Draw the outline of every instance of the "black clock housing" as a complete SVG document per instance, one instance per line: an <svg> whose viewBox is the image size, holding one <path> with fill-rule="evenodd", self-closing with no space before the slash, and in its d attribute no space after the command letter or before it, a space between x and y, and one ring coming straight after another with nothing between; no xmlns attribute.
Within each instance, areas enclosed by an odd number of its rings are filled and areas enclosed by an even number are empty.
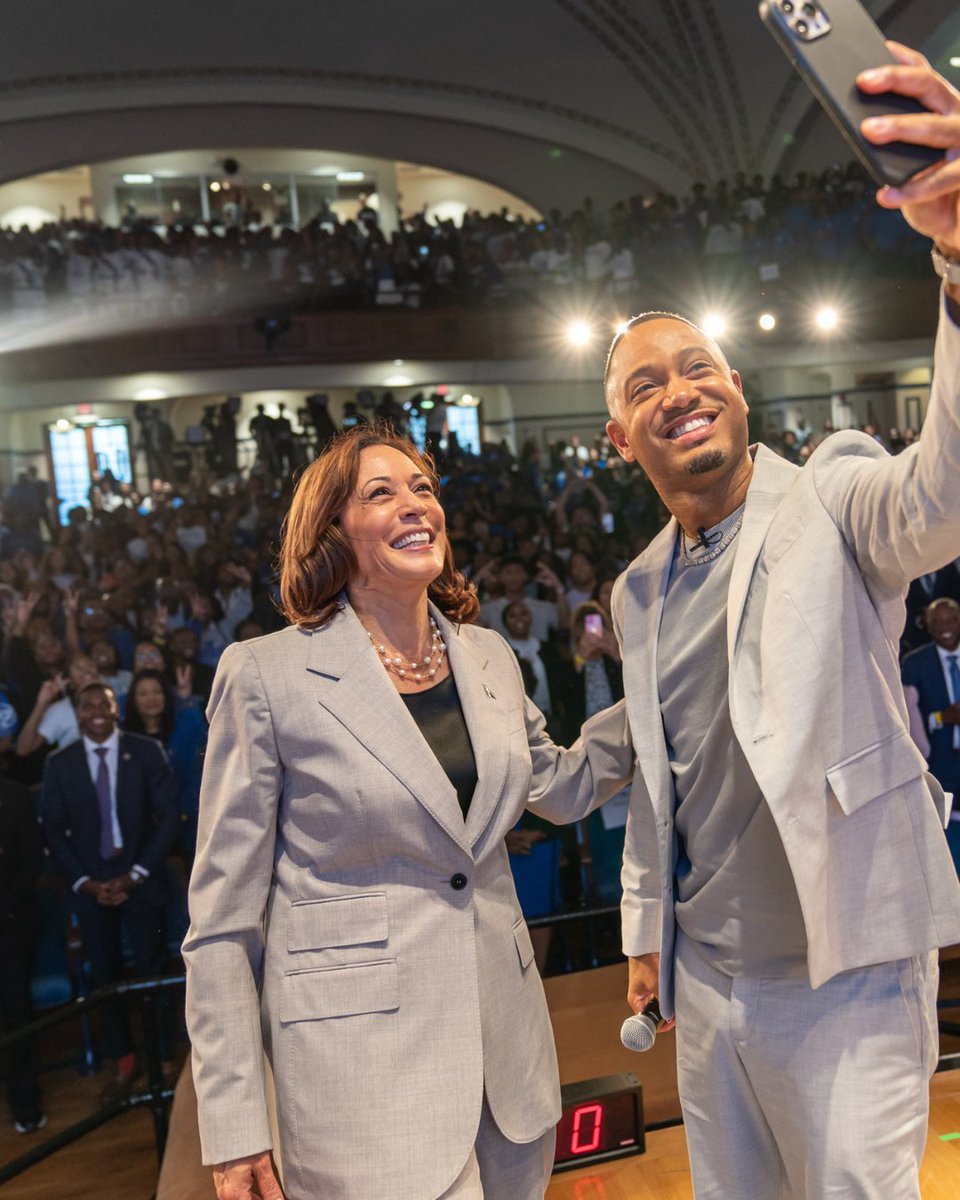
<svg viewBox="0 0 960 1200"><path fill-rule="evenodd" d="M641 1086L633 1073L627 1072L564 1085L562 1089L562 1115L557 1128L557 1142L554 1171L562 1171L645 1152L645 1144Z"/></svg>

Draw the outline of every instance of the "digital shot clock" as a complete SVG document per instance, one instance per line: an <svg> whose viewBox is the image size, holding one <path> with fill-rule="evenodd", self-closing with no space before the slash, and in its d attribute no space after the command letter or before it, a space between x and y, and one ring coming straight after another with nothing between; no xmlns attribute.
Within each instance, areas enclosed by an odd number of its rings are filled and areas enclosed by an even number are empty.
<svg viewBox="0 0 960 1200"><path fill-rule="evenodd" d="M642 1089L635 1074L627 1072L564 1085L562 1089L562 1114L558 1127L554 1171L562 1171L644 1152L645 1146L642 1104Z"/></svg>

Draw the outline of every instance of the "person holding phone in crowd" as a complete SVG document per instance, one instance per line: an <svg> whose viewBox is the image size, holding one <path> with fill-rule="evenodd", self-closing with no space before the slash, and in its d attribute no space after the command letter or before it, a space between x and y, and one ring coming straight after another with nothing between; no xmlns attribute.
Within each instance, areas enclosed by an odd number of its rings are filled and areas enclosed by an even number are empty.
<svg viewBox="0 0 960 1200"><path fill-rule="evenodd" d="M575 736L584 720L623 698L622 672L620 651L609 616L597 601L587 601L575 610L572 620L572 641L573 647L572 670L573 677L564 693L565 719L566 733Z"/></svg>
<svg viewBox="0 0 960 1200"><path fill-rule="evenodd" d="M893 459L861 432L837 432L816 449L801 469L748 442L743 385L715 341L682 316L653 311L634 318L611 346L605 377L609 436L624 460L643 467L673 519L617 582L611 607L622 649L629 724L639 760L626 831L622 915L631 1007L638 1013L654 999L676 1030L680 1093L697 1200L915 1199L926 1135L930 1076L938 1060L936 947L960 941L960 888L943 832L944 795L910 738L897 654L907 584L960 554L960 94L915 51L889 42L897 62L858 75L857 87L871 95L890 91L918 99L929 112L865 120L862 134L877 145L898 141L938 148L943 160L898 188L884 187L876 199L934 242L934 266L944 279L932 391L922 438Z"/></svg>
<svg viewBox="0 0 960 1200"><path fill-rule="evenodd" d="M407 440L365 422L334 441L302 475L286 522L281 553L281 596L291 627L226 649L214 682L186 942L187 1006L204 1162L212 1165L219 1200L282 1195L269 1155L275 1149L287 1200L426 1200L541 1200L550 1175L560 1108L555 1050L543 991L511 875L505 839L527 804L553 820L576 821L617 790L634 770L622 705L598 716L571 750L562 752L545 734L543 717L525 697L518 657L497 633L466 623L477 611L476 595L453 566L433 465ZM275 1146L267 1110L274 1095L280 1139ZM271 1063L275 1088L265 1081L263 1051Z"/></svg>

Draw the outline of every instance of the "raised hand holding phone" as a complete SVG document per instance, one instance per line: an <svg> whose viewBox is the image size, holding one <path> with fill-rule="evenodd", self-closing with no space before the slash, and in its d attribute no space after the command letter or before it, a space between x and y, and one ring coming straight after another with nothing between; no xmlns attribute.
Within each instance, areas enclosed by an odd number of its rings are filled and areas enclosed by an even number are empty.
<svg viewBox="0 0 960 1200"><path fill-rule="evenodd" d="M888 48L897 60L895 64L865 70L858 76L857 84L865 92L894 92L916 98L923 106L923 113L871 117L863 121L862 134L871 142L882 145L895 141L933 146L944 153L938 163L899 186L883 186L876 198L883 207L900 209L907 221L919 232L933 239L947 258L960 258L960 92L935 71L920 53L896 42L888 42Z"/></svg>
<svg viewBox="0 0 960 1200"><path fill-rule="evenodd" d="M899 185L939 160L941 155L936 142L893 137L882 142L864 135L863 123L867 118L890 115L923 116L925 101L922 95L892 85L889 81L877 88L861 86L862 72L898 62L892 48L859 0L763 0L759 8L761 19L875 181L881 185Z"/></svg>

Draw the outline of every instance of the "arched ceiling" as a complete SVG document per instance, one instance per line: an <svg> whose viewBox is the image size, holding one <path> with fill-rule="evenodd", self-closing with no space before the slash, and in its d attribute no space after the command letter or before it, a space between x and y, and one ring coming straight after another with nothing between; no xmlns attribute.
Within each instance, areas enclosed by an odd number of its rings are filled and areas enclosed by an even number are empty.
<svg viewBox="0 0 960 1200"><path fill-rule="evenodd" d="M754 0L427 0L308 3L304 0L166 0L161 4L76 0L70 4L6 4L0 50L0 178L8 180L60 167L162 150L275 145L348 151L429 163L495 181L541 208L571 205L587 194L607 201L656 186L683 193L694 179L713 180L740 170L768 173L843 157L843 147L759 21ZM944 28L954 9L943 0L868 0L868 7L888 34L918 46L950 47Z"/></svg>

